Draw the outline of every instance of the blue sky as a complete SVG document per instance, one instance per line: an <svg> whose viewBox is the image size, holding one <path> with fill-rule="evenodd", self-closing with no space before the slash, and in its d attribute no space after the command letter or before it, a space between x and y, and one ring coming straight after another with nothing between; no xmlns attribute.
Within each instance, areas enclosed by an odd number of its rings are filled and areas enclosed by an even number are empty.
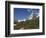
<svg viewBox="0 0 46 38"><path fill-rule="evenodd" d="M39 13L39 9L35 9L23 8L14 8L14 20L19 20L26 19L30 14L31 16L33 10L34 14L35 16L36 14L34 13Z"/></svg>

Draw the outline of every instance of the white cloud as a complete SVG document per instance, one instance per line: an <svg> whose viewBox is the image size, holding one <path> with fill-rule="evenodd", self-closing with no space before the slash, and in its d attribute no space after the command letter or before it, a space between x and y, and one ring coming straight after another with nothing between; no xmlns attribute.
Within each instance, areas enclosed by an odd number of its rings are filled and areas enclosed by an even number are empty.
<svg viewBox="0 0 46 38"><path fill-rule="evenodd" d="M30 12L30 9L26 10L29 12Z"/></svg>
<svg viewBox="0 0 46 38"><path fill-rule="evenodd" d="M18 22L25 21L27 20L25 19L21 20L18 20Z"/></svg>
<svg viewBox="0 0 46 38"><path fill-rule="evenodd" d="M31 20L33 16L33 13L29 15L31 16L28 17L28 20Z"/></svg>

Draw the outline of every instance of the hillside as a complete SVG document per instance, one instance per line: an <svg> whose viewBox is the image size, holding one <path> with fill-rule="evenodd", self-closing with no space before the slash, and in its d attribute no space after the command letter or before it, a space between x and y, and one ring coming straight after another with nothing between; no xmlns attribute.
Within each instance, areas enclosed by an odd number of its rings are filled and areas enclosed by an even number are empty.
<svg viewBox="0 0 46 38"><path fill-rule="evenodd" d="M23 21L22 22L16 22L16 26L14 25L14 29L20 29L20 28L24 28L24 29L38 29L39 28L39 17L37 18L36 17L33 17L31 20L26 20L25 22ZM15 23L14 24L15 24Z"/></svg>

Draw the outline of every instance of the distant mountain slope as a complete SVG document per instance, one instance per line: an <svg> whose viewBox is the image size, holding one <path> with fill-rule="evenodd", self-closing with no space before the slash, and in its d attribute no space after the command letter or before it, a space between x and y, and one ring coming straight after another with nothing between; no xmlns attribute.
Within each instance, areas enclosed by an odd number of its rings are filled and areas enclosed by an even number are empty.
<svg viewBox="0 0 46 38"><path fill-rule="evenodd" d="M27 29L38 29L39 27L39 17L34 17L30 20L26 20L24 23L24 21L20 22L17 22L15 27L14 25L14 29L18 29L22 28Z"/></svg>

